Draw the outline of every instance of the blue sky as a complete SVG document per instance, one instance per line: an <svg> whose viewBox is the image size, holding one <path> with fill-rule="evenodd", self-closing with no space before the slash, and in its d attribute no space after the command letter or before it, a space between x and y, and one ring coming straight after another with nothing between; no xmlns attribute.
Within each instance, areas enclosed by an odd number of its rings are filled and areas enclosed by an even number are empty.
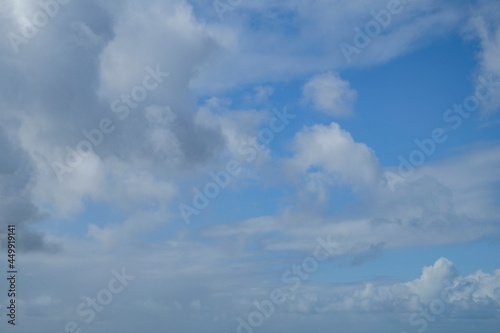
<svg viewBox="0 0 500 333"><path fill-rule="evenodd" d="M17 315L15 327L6 320L7 295L0 298L3 330L53 332L190 332L379 332L496 332L500 323L500 173L500 22L498 1L405 0L311 1L184 0L124 1L6 0L0 7L0 186L1 246L7 254L7 225L16 224L18 278Z"/></svg>

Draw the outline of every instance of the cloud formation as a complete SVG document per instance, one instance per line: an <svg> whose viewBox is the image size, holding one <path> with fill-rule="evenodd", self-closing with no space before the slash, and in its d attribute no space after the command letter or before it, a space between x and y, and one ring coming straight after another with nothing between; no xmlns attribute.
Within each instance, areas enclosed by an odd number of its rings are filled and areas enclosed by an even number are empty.
<svg viewBox="0 0 500 333"><path fill-rule="evenodd" d="M457 132L408 178L388 178L395 173L398 154L435 120L437 105L450 105L450 98L471 88L474 79L492 73L500 78L498 2L486 0L460 3L450 0L401 1L403 8L348 64L338 44L351 41L389 1L243 1L220 20L210 0L119 1L5 0L0 7L0 182L0 244L5 251L7 224L17 224L20 271L19 317L26 329L62 332L69 321L96 333L113 331L134 332L149 330L236 332L237 318L256 311L255 302L265 299L275 287L290 287L281 276L313 253L319 238L331 245L331 257L309 279L300 279L300 288L258 329L264 332L329 331L348 332L422 329L439 320L453 333L476 326L484 332L494 332L499 328L500 276L494 257L498 236L500 150L495 129L482 131L474 113ZM395 116L407 111L408 102L392 81L411 52L423 50L423 63L443 51L435 46L455 37L458 41L443 58L454 59L454 52L476 54L478 58L448 62L423 73L433 79L461 69L468 76L440 88L431 101L419 101L420 114L404 114L408 123ZM208 181L210 171L221 170L233 158L245 164L241 171L189 228L183 224L176 205ZM80 303L106 289L114 270L123 267L137 278L102 311L96 311L96 320L89 327L76 311ZM385 261L384 253L398 253L410 249L433 252L420 276L395 278L423 265L406 259L405 268L390 264L383 276L370 265ZM465 244L480 247L486 256L442 258L443 246L456 249ZM381 86L394 89L387 107L363 102L379 94ZM500 104L496 96L482 106L483 116L494 117ZM380 75L369 89L344 79L358 75L362 83L364 76ZM278 128L276 109L293 112L294 120ZM259 134L271 124L278 130L267 145L259 141ZM416 81L410 93L418 97L429 89ZM9 33L23 36L14 48ZM41 18L51 4L46 24L33 18ZM403 122L389 128L395 118ZM340 277L336 269L349 271ZM3 309L9 300L0 299Z"/></svg>
<svg viewBox="0 0 500 333"><path fill-rule="evenodd" d="M318 110L330 115L339 117L351 115L354 102L356 98L356 92L350 88L349 83L343 80L338 75L329 72L324 74L317 75L310 79L303 87L303 94L305 99L312 102L313 107Z"/></svg>

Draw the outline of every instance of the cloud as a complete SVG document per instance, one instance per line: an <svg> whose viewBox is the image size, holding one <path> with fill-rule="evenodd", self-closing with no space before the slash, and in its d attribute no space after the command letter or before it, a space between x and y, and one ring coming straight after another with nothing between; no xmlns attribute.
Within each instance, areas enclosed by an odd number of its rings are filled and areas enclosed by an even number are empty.
<svg viewBox="0 0 500 333"><path fill-rule="evenodd" d="M440 292L446 287L445 282L449 282L453 281L458 277L458 273L451 261L445 258L440 258L435 262L433 266L424 267L420 278L406 284L406 286L410 292L419 295L422 302L430 302L432 299L440 296Z"/></svg>
<svg viewBox="0 0 500 333"><path fill-rule="evenodd" d="M471 8L472 14L464 30L466 38L475 38L479 39L480 45L480 50L478 53L479 61L477 77L478 81L482 77L482 81L477 82L483 84L485 77L488 81L493 74L493 80L498 86L498 81L500 77L500 61L498 55L500 52L500 27L498 23L500 16L498 13L498 4L494 2L481 0ZM500 106L500 98L498 94L495 95L483 102L487 114L496 111Z"/></svg>
<svg viewBox="0 0 500 333"><path fill-rule="evenodd" d="M378 180L378 161L373 150L363 143L355 142L350 133L344 130L336 123L332 122L329 126L317 125L305 128L296 134L292 146L293 156L289 159L285 160L284 164L291 174L306 178L306 185L311 191L321 193L324 185L340 184L348 184L352 186L368 186Z"/></svg>
<svg viewBox="0 0 500 333"><path fill-rule="evenodd" d="M206 211L201 226L189 229L178 224L171 204L195 182L232 158L243 158L238 148L241 143L256 144L256 131L272 118L269 102L285 95L279 83L311 78L302 86L303 99L328 116L351 116L357 92L335 72L347 66L337 43L352 40L353 28L371 19L370 11L382 9L388 1L316 1L313 5L300 1L244 1L220 23L210 1L97 1L71 2L15 55L6 38L0 46L0 151L1 245L5 247L5 224L17 224L23 272L19 303L28 326L49 331L61 332L69 319L84 323L75 311L83 295L96 295L109 281L111 269L124 266L138 278L103 311L89 331L141 331L145 318L151 328L160 330L167 325L174 331L234 331L237 316L254 310L254 300L265 296L279 281L281 269L291 261L313 250L319 236L335 245L334 255L358 266L389 251L405 247L450 244L472 241L498 231L498 147L462 152L454 157L426 164L390 192L381 176L386 170L368 144L359 141L337 123L310 125L315 118L305 119L309 125L294 133L287 159L276 146L288 142L293 125L272 145L267 146L251 168L238 179L250 183L248 193L230 192L213 213ZM338 284L309 280L288 304L276 310L285 320L272 319L263 332L288 324L297 329L307 313L331 329L331 319L383 312L383 319L417 310L444 294L448 302L445 318L498 318L500 271L462 276L451 261L443 258L424 268L421 276L411 281L378 280ZM351 66L371 66L416 49L437 37L448 35L466 12L453 1L419 1L395 18L391 26L373 41ZM114 127L60 183L50 164L55 161L66 162L68 151L89 138L83 133L97 128L104 117L112 120ZM111 103L122 100L144 81L148 66L170 74L122 120ZM481 66L496 72L498 29L485 10L475 27L482 44ZM8 1L1 9L0 35L16 30L39 6L37 1ZM330 192L347 188L348 211L333 212L337 197ZM203 92L240 90L230 97L207 97ZM323 204L316 206L300 200L310 195ZM352 327L339 327L339 332L352 332ZM218 207L234 209L229 215Z"/></svg>
<svg viewBox="0 0 500 333"><path fill-rule="evenodd" d="M234 158L238 160L243 160L241 151L243 143L248 143L255 146L260 145L256 134L258 129L266 124L272 118L272 114L270 110L259 110L255 109L241 110L232 109L229 105L223 104L231 101L223 101L216 98L211 98L203 105L198 110L195 116L196 122L214 131L219 132L224 139L225 145L224 149L219 156L224 162ZM269 153L269 149L265 146L263 153L259 154L257 161L264 159Z"/></svg>
<svg viewBox="0 0 500 333"><path fill-rule="evenodd" d="M270 86L258 86L254 88L255 94L255 101L259 103L267 101L269 97L270 96L274 93L274 89Z"/></svg>
<svg viewBox="0 0 500 333"><path fill-rule="evenodd" d="M258 244L267 250L280 252L287 251L313 251L317 238L328 235L330 242L336 245L336 256L352 256L352 263L360 264L388 250L416 246L427 246L471 242L490 234L498 233L498 207L496 195L499 179L496 170L500 161L500 155L496 146L475 150L466 150L456 156L437 162L430 162L418 169L412 177L407 178L391 190L377 171L378 165L369 148L355 142L335 124L329 127L317 125L317 131L310 127L297 134L296 141L308 144L294 146L294 155L291 159L285 160L284 164L294 177L297 196L289 200L289 205L274 216L257 216L241 221L207 227L204 236L229 240L239 235L249 244ZM373 175L369 182L359 181L347 184L361 187L362 191L354 191L350 202L351 212L347 214L329 212L336 199L328 197L328 191L336 188L343 182L333 181L330 174L337 174L338 178L353 175L355 171L362 173L365 167L367 173ZM336 144L353 150L359 154L358 161L365 157L369 162L347 165L328 164L338 150L332 149ZM303 201L302 193L312 193L323 202L323 206L297 205ZM317 178L316 187L311 187L312 175ZM341 134L339 138L326 134Z"/></svg>
<svg viewBox="0 0 500 333"><path fill-rule="evenodd" d="M309 76L316 73L347 68L367 67L386 62L399 56L416 50L441 37L448 36L458 27L469 12L467 4L459 4L451 0L437 1L401 1L403 9L401 13L393 16L390 25L383 29L359 55L348 65L338 45L343 42L353 43L356 27L363 29L367 23L373 20L372 11L378 12L386 8L389 1L385 0L372 1L365 0L352 3L345 1L324 1L316 3L312 6L299 0L286 1L258 1L242 3L233 10L225 15L224 24L220 24L214 9L196 1L201 16L215 25L206 27L224 51L210 62L203 65L199 75L191 84L199 93L215 93L231 90L239 86L259 83L266 80L287 82L291 77Z"/></svg>
<svg viewBox="0 0 500 333"><path fill-rule="evenodd" d="M47 217L46 213L38 207L34 201L31 193L33 186L33 182L36 177L36 172L34 166L31 162L27 153L22 150L17 139L13 135L12 131L6 131L0 126L0 149L2 152L2 158L0 161L0 214L2 217L0 224L2 235L6 235L7 225L14 225L19 239L18 244L18 250L22 252L33 251L54 252L58 250L57 244L51 244L46 238L44 233L30 229L33 224ZM0 243L2 248L6 249L7 246L6 237L0 237Z"/></svg>
<svg viewBox="0 0 500 333"><path fill-rule="evenodd" d="M425 318L424 311L433 316L434 320L427 322L430 326L437 316L450 319L458 318L473 317L480 313L487 314L488 319L499 318L496 312L500 307L500 300L498 291L500 287L500 269L491 274L480 272L466 276L460 275L451 261L445 258L440 258L431 266L424 267L421 276L413 281L403 282L373 281L357 283L349 286L340 285L328 287L322 285L321 292L314 286L305 286L296 296L296 301L288 303L286 309L291 312L314 313L358 312L386 314L391 313L406 314L407 318L414 318L413 323L415 323L417 318ZM405 319L411 323L410 319Z"/></svg>
<svg viewBox="0 0 500 333"><path fill-rule="evenodd" d="M18 143L25 156L25 164L32 166L28 176L31 193L37 204L47 207L53 217L69 217L83 211L85 201L107 202L125 209L139 206L131 193L138 189L145 199L166 204L174 191L178 174L195 174L214 161L225 148L226 142L220 128L207 126L196 119L197 111L189 83L196 73L197 67L218 47L194 16L190 5L183 1L153 2L146 5L136 1L96 3L92 1L85 4L72 2L60 8L57 17L51 20L38 35L20 48L18 56L3 43L1 71L6 74L0 81L1 90L2 126ZM148 66L152 69L168 72L169 76L136 107L130 108L128 117L123 119L113 110L112 103L123 98L144 81ZM54 162L66 165L69 148L76 151L79 143L90 140L83 133L95 130L103 119L109 119L114 130L102 138L82 160L78 166L63 174L63 182L59 181L53 166ZM14 23L23 15L40 9L37 4L25 2L21 5L10 3L5 15L8 20L1 23L1 32L5 33L17 27ZM120 177L128 181L121 183Z"/></svg>
<svg viewBox="0 0 500 333"><path fill-rule="evenodd" d="M356 91L352 90L350 87L349 82L343 80L336 74L329 72L328 73L316 75L305 84L302 89L304 99L311 102L314 108L329 115L339 117L352 115L352 107L357 95Z"/></svg>
<svg viewBox="0 0 500 333"><path fill-rule="evenodd" d="M367 252L359 254L354 257L351 262L351 266L358 266L368 261L373 260L379 257L383 254L384 248L384 244L382 243L378 243L380 244L371 244Z"/></svg>

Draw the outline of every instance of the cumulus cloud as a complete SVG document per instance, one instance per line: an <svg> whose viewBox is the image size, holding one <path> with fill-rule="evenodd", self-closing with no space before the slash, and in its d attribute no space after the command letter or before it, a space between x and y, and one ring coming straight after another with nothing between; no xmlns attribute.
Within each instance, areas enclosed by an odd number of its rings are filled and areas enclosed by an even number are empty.
<svg viewBox="0 0 500 333"><path fill-rule="evenodd" d="M406 286L411 293L418 295L423 302L430 302L433 298L438 297L442 289L446 287L445 283L453 281L457 278L458 274L452 262L445 258L440 258L435 262L433 266L424 267L420 278L406 284Z"/></svg>
<svg viewBox="0 0 500 333"><path fill-rule="evenodd" d="M8 135L18 141L19 148L25 153L25 165L33 165L28 175L30 190L37 203L47 206L53 215L68 217L84 210L84 200L105 201L124 207L135 201L131 191L139 190L152 202L169 201L177 175L198 171L199 167L216 159L225 146L225 139L219 128L209 126L196 120L196 109L189 84L199 66L217 46L194 17L191 6L183 1L156 2L145 5L135 1L128 1L120 5L116 2L61 5L58 13L27 45L21 45L17 56L8 44L3 44L1 68L3 75L0 86L10 88L1 90L3 111L1 117ZM2 22L2 33L19 28L16 22L42 9L34 2L9 3L3 15L9 20ZM127 102L123 100L144 83L145 77L152 71L170 74L144 100ZM69 166L68 161L74 160L80 143L91 140L83 133L94 133L103 119L110 120L112 132L94 136L95 144L90 145L91 151L77 159L78 166L60 169ZM123 112L114 112L113 103L117 101L115 106L128 109L127 117L123 119ZM14 91L22 91L22 95L12 98ZM160 183L154 186L149 182L154 179ZM128 179L123 184L118 178ZM64 77L56 73L66 73Z"/></svg>
<svg viewBox="0 0 500 333"><path fill-rule="evenodd" d="M356 284L347 287L339 286L323 289L321 293L313 286L306 287L297 294L298 300L290 303L287 307L288 311L295 312L318 313L333 313L346 311L388 313L405 313L409 319L413 317L413 321L406 319L414 326L421 326L423 322L415 320L425 318L424 311L435 318L438 316L451 319L475 316L478 312L485 311L489 313L489 319L498 318L496 311L500 306L500 300L498 291L500 287L500 270L496 270L493 274L479 272L466 276L460 275L451 261L445 258L440 258L433 265L424 267L421 276L413 281L403 282L389 282L373 281Z"/></svg>
<svg viewBox="0 0 500 333"><path fill-rule="evenodd" d="M377 181L378 175L378 161L373 150L363 143L355 142L350 133L344 130L336 123L332 122L329 126L315 125L304 129L296 134L292 145L293 157L283 162L293 175L305 175L307 186L313 191L317 191L324 184L348 184L356 186L366 186Z"/></svg>
<svg viewBox="0 0 500 333"><path fill-rule="evenodd" d="M303 86L302 91L305 100L311 102L314 108L327 114L333 116L347 116L352 114L352 107L357 95L356 91L350 88L349 82L343 80L336 74L329 72L324 74L320 74L313 77Z"/></svg>

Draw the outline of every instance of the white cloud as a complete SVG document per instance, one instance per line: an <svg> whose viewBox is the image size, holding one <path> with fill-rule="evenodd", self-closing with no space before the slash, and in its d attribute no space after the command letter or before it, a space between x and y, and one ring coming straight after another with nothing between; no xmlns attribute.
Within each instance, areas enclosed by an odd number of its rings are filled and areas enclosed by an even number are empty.
<svg viewBox="0 0 500 333"><path fill-rule="evenodd" d="M349 82L342 80L339 75L329 72L328 73L316 75L305 84L302 89L305 100L312 102L314 108L327 114L333 116L347 116L352 114L352 109L357 93L350 88Z"/></svg>
<svg viewBox="0 0 500 333"><path fill-rule="evenodd" d="M110 101L130 91L133 87L142 82L147 65L155 68L158 64L160 69L170 74L158 89L162 92L162 102L171 102L173 107L183 99L188 97L187 87L197 67L216 49L216 45L206 33L203 24L198 23L192 12L192 8L186 1L155 1L144 5L134 1L128 1L122 9L115 14L117 18L114 30L114 38L106 46L100 56L100 83L99 94Z"/></svg>
<svg viewBox="0 0 500 333"><path fill-rule="evenodd" d="M222 160L227 161L233 158L239 160L243 160L241 152L241 145L246 142L254 146L259 145L257 136L258 128L265 125L266 121L268 122L272 115L270 111L250 109L251 110L236 110L232 109L222 101L216 98L212 98L203 106L199 108L195 116L195 121L199 124L218 132L220 132L225 141L225 147L227 151L221 152L220 156ZM270 150L266 147L262 153L256 159L256 163L267 157Z"/></svg>
<svg viewBox="0 0 500 333"><path fill-rule="evenodd" d="M312 6L301 1L247 1L227 15L230 25L215 23L195 3L202 3L213 11L210 1L72 1L16 56L7 44L1 44L0 112L0 187L2 224L17 223L23 252L22 316L34 328L60 332L68 319L82 320L74 312L83 294L93 295L106 286L111 269L126 265L138 280L114 299L89 330L140 331L143 319L156 311L149 325L156 330L168 323L173 332L208 330L213 325L233 326L235 317L253 307L252 300L266 295L276 268L289 260L281 251L309 252L318 236L330 235L337 255L356 256L358 262L376 255L376 250L471 241L496 231L499 152L497 148L425 165L393 193L379 184L381 167L373 151L335 123L310 126L298 132L292 143L292 157L283 161L292 180L291 191L312 193L329 206L329 191L339 185L362 189L363 197L354 197L352 216L334 215L321 210L312 212L285 201L276 214L244 207L245 212L231 217L249 215L244 221L218 225L208 215L206 228L186 230L182 226L167 224L174 219L170 205L184 185L224 159L239 156L238 145L245 140L255 142L255 131L273 115L265 109L233 110L225 100L213 98L200 106L190 87L205 91L232 88L243 83L257 83L248 100L267 107L273 88L264 84L276 80L290 80L345 66L337 42L352 38L352 27L368 18L370 10L382 8L388 1L318 1ZM452 280L452 309L463 315L498 312L500 271L459 276L450 260L440 259L414 281L391 283L377 281L329 288L313 281L288 304L279 310L284 314L326 313L327 322L335 311L403 311L413 310L438 294L446 279ZM461 12L452 8L456 3L421 1L403 15L361 55L359 64L374 64L411 50L408 41L424 40L443 33L456 24ZM304 96L316 109L334 116L351 115L356 92L334 72L314 76L304 87ZM62 183L58 181L50 162L66 160L66 146L75 147L84 137L81 130L95 128L103 117L112 118L116 128ZM111 111L109 103L142 82L145 66L158 66L171 75L123 122ZM0 31L4 36L38 8L37 1L8 1L2 12ZM485 68L496 70L498 31L485 25L479 30L483 45L482 62ZM270 197L269 210L281 198L272 188L268 197L260 197L265 169L254 178L257 191L246 198L257 206ZM101 204L119 208L119 216L100 216ZM30 230L31 224L42 219L46 222L39 228L53 233ZM262 161L275 161L270 147L263 152ZM253 32L255 18L270 23ZM70 223L76 217L86 233ZM99 207L78 216L94 203Z"/></svg>
<svg viewBox="0 0 500 333"><path fill-rule="evenodd" d="M255 95L255 99L257 103L262 102L266 102L269 97L270 96L274 93L274 89L270 86L257 86L254 90L256 94Z"/></svg>
<svg viewBox="0 0 500 333"><path fill-rule="evenodd" d="M234 317L245 316L255 309L254 300L261 301L269 297L270 290L276 287L290 288L293 283L269 282L269 277L280 277L287 265L274 267L274 262L265 258L249 261L247 256L241 252L228 251L222 247L182 239L152 243L131 243L129 239L123 239L111 244L93 240L75 240L65 239L65 251L55 256L41 256L33 253L25 256L24 265L27 273L36 272L25 276L25 292L36 296L19 299L29 311L30 317L45 317L62 326L70 317L83 324L82 318L74 315L82 295L95 295L112 276L110 272L112 268L125 266L127 274L137 276L123 292L114 296L113 302L98 316L98 320L117 320L124 327L128 327L144 312L153 312L169 318L172 324L186 327L192 316L201 316L199 324L216 317L225 325L235 325ZM429 308L439 300L446 307L439 315L442 321L457 318L473 318L480 314L497 319L500 306L500 269L491 274L480 271L466 276L459 274L453 263L445 258L440 258L433 264L423 268L420 276L411 281L377 280L347 283L321 283L312 278L302 282L292 298L274 310L281 316L302 314L307 315L313 314L318 319L339 315L370 314L376 313L383 318L395 318L405 326L411 314ZM331 265L319 264L318 273L325 274ZM390 276L399 267L391 267L385 273ZM156 315L149 325L160 325ZM44 293L40 295L39 284L44 284ZM82 246L89 249L84 254L81 250ZM48 265L52 267L50 271L42 270ZM54 282L53 275L61 278ZM267 264L266 269L261 268L262 263ZM72 316L59 316L63 312Z"/></svg>
<svg viewBox="0 0 500 333"><path fill-rule="evenodd" d="M493 79L497 85L500 78L500 62L499 58L500 50L500 27L498 24L500 17L498 3L487 1L479 1L478 4L471 9L472 15L465 30L468 38L475 37L479 39L481 48L478 54L479 60L479 66L477 76L488 79L493 74ZM500 95L498 92L499 86L495 86L496 91L490 98L483 102L487 114L496 111L500 106ZM483 84L484 80L476 83Z"/></svg>
<svg viewBox="0 0 500 333"><path fill-rule="evenodd" d="M324 207L295 205L295 200L285 209L274 216L256 217L239 222L208 227L205 232L206 236L222 239L244 234L246 242L255 242L258 237L264 249L275 251L313 251L317 237L328 235L332 243L337 244L336 255L351 255L369 258L375 248L386 250L416 246L452 244L477 240L486 235L497 233L499 229L497 221L498 209L496 194L499 180L497 171L500 160L497 146L475 151L465 151L461 154L438 162L428 163L417 170L413 176L396 185L394 191L390 190L378 176L376 159L372 158L371 151L365 145L356 143L336 125L330 127L318 126L316 131L311 128L297 134L296 140L302 143L294 146L295 155L284 163L288 169L294 171L299 201L302 192L311 191L325 201ZM362 183L364 191L352 200L351 208L358 213L345 216L338 214L327 214L324 210L336 204L335 200L327 197L328 190L339 185L328 176L333 173L345 177L355 174L344 171L363 173L363 166L373 178L371 182ZM371 163L348 165L329 164L331 160L335 160L329 152L344 151L333 149L336 139L339 146L352 148L359 145L353 156L358 152L358 160L365 158ZM317 181L311 186L312 177L317 177ZM278 234L284 237L274 237Z"/></svg>
<svg viewBox="0 0 500 333"><path fill-rule="evenodd" d="M242 85L259 83L264 80L287 81L292 77L303 75L308 76L318 72L378 64L415 50L440 37L447 36L457 27L468 12L467 5L448 0L442 1L415 1L401 2L403 9L398 15L393 15L390 25L373 38L369 46L361 50L360 54L349 65L338 46L342 42L354 43L355 27L362 28L373 19L370 13L385 9L389 1L385 0L372 1L368 0L354 2L342 1L321 1L311 5L299 0L290 1L258 1L242 3L235 10L228 12L223 24L214 24L216 29L209 25L214 37L226 52L201 67L200 75L191 83L198 92L213 93L232 89ZM201 13L210 22L220 23L212 7ZM228 35L237 35L237 42L228 43ZM256 30L255 21L264 22ZM281 12L288 15L277 15Z"/></svg>
<svg viewBox="0 0 500 333"><path fill-rule="evenodd" d="M336 123L332 122L329 126L316 125L306 128L296 134L292 145L293 157L284 161L285 165L292 175L306 175L306 183L314 192L320 184L347 184L355 186L367 186L378 181L378 161L372 149L362 143L355 142L350 133L344 130Z"/></svg>
<svg viewBox="0 0 500 333"><path fill-rule="evenodd" d="M297 300L287 305L287 310L293 312L320 313L331 313L349 311L353 311L385 313L396 313L407 314L399 318L407 321L411 314L416 318L425 318L421 310L425 310L436 319L438 315L442 318L459 318L472 317L481 312L488 313L493 318L498 318L497 310L500 306L500 270L495 271L493 275L480 272L467 276L460 275L455 268L453 262L445 258L440 258L432 266L424 267L421 276L413 281L405 282L389 282L373 281L354 284L349 286L339 285L319 289L314 286L304 286L297 295ZM427 324L431 325L432 320Z"/></svg>
<svg viewBox="0 0 500 333"><path fill-rule="evenodd" d="M450 283L456 279L458 275L458 273L454 267L453 263L449 260L445 258L440 258L435 262L433 266L424 267L420 278L406 284L406 286L410 292L418 295L423 302L429 302L434 298L439 297L441 292L446 286L445 282L447 281Z"/></svg>

